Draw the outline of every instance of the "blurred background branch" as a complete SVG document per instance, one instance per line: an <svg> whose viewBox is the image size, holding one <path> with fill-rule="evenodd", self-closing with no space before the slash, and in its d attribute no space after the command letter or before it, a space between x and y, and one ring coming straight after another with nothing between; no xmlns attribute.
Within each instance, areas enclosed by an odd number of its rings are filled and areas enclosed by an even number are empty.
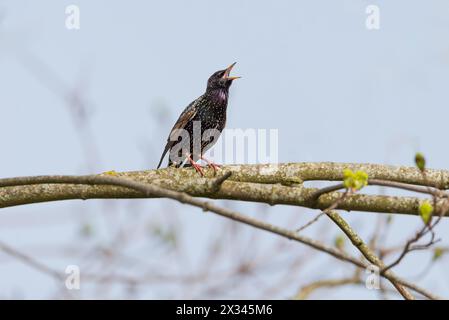
<svg viewBox="0 0 449 320"><path fill-rule="evenodd" d="M279 162L335 160L360 163L411 164L411 155L422 150L429 158L431 167L447 168L445 128L447 120L449 61L447 18L449 4L402 0L380 4L381 16L395 17L377 31L367 30L364 24L366 6L362 3L326 1L326 10L317 2L260 1L256 7L237 0L222 2L138 2L134 7L111 2L78 0L75 4L81 6L81 30L68 30L65 26L65 4L47 0L22 2L7 0L0 3L0 92L2 151L0 177L46 174L85 174L113 169L121 172L154 167L175 115L202 91L210 71L238 60L238 72L244 77L230 95L228 128L279 130ZM342 171L348 164L329 163L283 164L277 172L270 166L224 166L232 174L216 192L218 176L197 177L193 170L122 172L116 175L205 198L218 198L209 203L248 215L271 226L282 226L301 239L309 239L337 255L350 256L358 267L310 247L213 214L198 214L199 209L166 199L128 200L63 201L23 206L18 204L64 199L142 197L141 193L120 187L46 184L0 188L0 258L0 298L124 298L281 299L294 297L300 288L308 287L305 296L316 298L402 298L382 275L379 290L367 290L363 269L368 262L352 243L357 235L386 266L421 288L426 287L427 298L449 297L447 263L449 219L444 218L448 172L428 170L429 182L416 168L349 164L349 169L366 171L371 179L368 187L341 200L339 214L356 234L349 234L321 211L334 205L341 196ZM68 290L59 280L68 265L78 265L81 271L81 290ZM424 224L418 215L420 203L430 196L438 218ZM258 161L233 159L224 160L224 164ZM356 274L360 284L350 285ZM373 214L356 211L387 212ZM229 12L222 24L223 12Z"/></svg>
<svg viewBox="0 0 449 320"><path fill-rule="evenodd" d="M6 194L13 195L10 201L14 201L14 195L24 196L26 203L41 202L43 198L36 198L36 195L41 195L44 189L52 200L62 200L71 199L67 195L73 195L73 188L82 186L86 189L78 190L80 199L94 198L91 194L102 195L110 198L123 197L123 192L134 191L134 197L165 197L174 199L182 203L187 203L207 211L211 211L230 219L304 243L320 251L326 252L335 257L352 263L359 267L368 267L364 263L315 241L298 235L297 232L284 229L244 216L237 212L216 206L208 202L203 202L191 197L188 193L198 196L203 195L213 197L223 191L224 185L236 173L240 186L240 191L245 191L251 193L260 193L259 188L254 187L260 180L264 186L280 175L283 179L288 178L288 185L284 187L308 192L310 188L304 188L299 181L303 181L305 174L298 177L291 174L292 169L287 166L298 166L298 164L291 164L279 166L274 165L258 166L243 166L225 167L222 176L211 178L193 176L190 169L169 169L153 171L153 180L148 173L137 172L117 174L114 170L101 175L75 176L43 176L10 178L0 179L0 186ZM382 269L381 275L387 278L405 299L414 299L414 296L404 287L408 287L432 299L438 298L431 293L405 281L400 279L391 272L387 270L393 266L385 267L385 265L338 213L334 212L345 201L353 194L349 189L343 193L328 207L324 211L340 228L369 262ZM415 191L402 181L413 181L417 184L424 183L415 178L400 176L396 176L388 171L395 172L396 168L383 166L365 165L375 177L394 177L392 182L400 181L403 185L391 184L395 188L402 188L409 191ZM326 187L301 196L316 209L319 199L330 193L335 192L333 187ZM446 214L448 197L444 190L438 190L430 193L434 196L434 205L441 197L445 202L439 207L446 208L440 214L436 223ZM447 172L427 170L424 182L433 186L447 183L440 179L436 182L428 179L427 174L440 177ZM167 180L167 176L171 178L171 188L159 181ZM265 201L273 205L274 199L270 194ZM345 168L354 167L354 164L336 164ZM306 163L301 165L308 168L317 166L315 164ZM413 241L417 241L425 235L418 233ZM186 185L191 187L179 190L175 187ZM412 167L402 171L410 171L409 174L414 175ZM247 198L243 192L243 197L235 199L246 201ZM408 253L406 246L400 260ZM197 195L199 185L205 187ZM37 188L37 190L24 190L19 188ZM56 193L52 194L50 189L52 184ZM328 169L331 173L327 179L331 181L332 170ZM309 178L313 177L313 173L307 172ZM395 197L396 201L401 202L401 197ZM375 212L380 209L377 204ZM109 188L104 191L100 188ZM249 185L243 186L245 182ZM26 255L15 255L21 257ZM6 251L11 254L11 250Z"/></svg>

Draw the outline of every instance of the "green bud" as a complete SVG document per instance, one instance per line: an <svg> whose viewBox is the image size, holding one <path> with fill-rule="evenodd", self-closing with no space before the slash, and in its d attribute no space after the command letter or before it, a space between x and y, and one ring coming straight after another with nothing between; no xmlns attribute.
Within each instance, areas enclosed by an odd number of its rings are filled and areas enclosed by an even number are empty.
<svg viewBox="0 0 449 320"><path fill-rule="evenodd" d="M335 247L341 250L344 248L345 243L345 239L343 235L340 235L335 238L334 243Z"/></svg>
<svg viewBox="0 0 449 320"><path fill-rule="evenodd" d="M361 189L368 184L368 174L365 172L360 170L354 173L352 170L348 169L344 169L343 172L343 185L348 189L355 190L359 190Z"/></svg>
<svg viewBox="0 0 449 320"><path fill-rule="evenodd" d="M418 152L415 156L415 163L419 170L424 171L426 163L426 161L424 155L422 153Z"/></svg>
<svg viewBox="0 0 449 320"><path fill-rule="evenodd" d="M389 224L391 224L393 220L393 215L391 214L389 214L387 218L387 219L386 223Z"/></svg>
<svg viewBox="0 0 449 320"><path fill-rule="evenodd" d="M368 175L366 172L362 171L357 171L355 174L355 189L358 190L362 189L364 187L368 184Z"/></svg>
<svg viewBox="0 0 449 320"><path fill-rule="evenodd" d="M86 237L90 237L92 236L94 232L93 227L92 225L88 223L85 223L81 226L80 231L81 236Z"/></svg>
<svg viewBox="0 0 449 320"><path fill-rule="evenodd" d="M435 261L440 258L442 257L440 256L442 256L444 252L443 248L439 247L437 247L434 249L434 253L432 259L434 261Z"/></svg>
<svg viewBox="0 0 449 320"><path fill-rule="evenodd" d="M433 209L434 211L432 204L427 200L426 200L420 204L419 208L419 212L422 219L425 224L428 224L430 221L432 217Z"/></svg>

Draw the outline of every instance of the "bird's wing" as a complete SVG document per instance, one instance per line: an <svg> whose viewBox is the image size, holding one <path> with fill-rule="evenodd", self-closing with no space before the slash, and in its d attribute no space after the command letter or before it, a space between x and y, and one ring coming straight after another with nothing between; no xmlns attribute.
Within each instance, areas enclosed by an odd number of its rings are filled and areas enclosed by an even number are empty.
<svg viewBox="0 0 449 320"><path fill-rule="evenodd" d="M186 108L181 114L171 130L168 138L167 141L170 141L170 138L174 131L178 129L184 129L187 124L194 118L197 113L198 110L196 101L194 101L186 107Z"/></svg>
<svg viewBox="0 0 449 320"><path fill-rule="evenodd" d="M198 110L197 106L197 102L199 98L188 105L181 114L171 130L169 135L167 139L167 141L159 163L157 167L158 170L160 166L163 160L163 159L168 151L177 141L177 140L172 141L171 137L175 130L183 129L195 116L196 115Z"/></svg>

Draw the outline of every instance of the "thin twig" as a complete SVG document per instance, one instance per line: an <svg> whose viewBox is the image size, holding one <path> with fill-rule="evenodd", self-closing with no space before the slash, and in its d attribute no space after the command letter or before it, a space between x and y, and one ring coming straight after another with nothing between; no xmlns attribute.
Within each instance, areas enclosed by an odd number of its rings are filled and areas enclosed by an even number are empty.
<svg viewBox="0 0 449 320"><path fill-rule="evenodd" d="M430 247L434 244L440 241L440 239L435 239L435 234L433 230L437 224L441 221L441 219L446 213L449 207L445 205L446 206L442 206L442 209L436 220L432 224L432 219L430 218L428 223L424 224L422 228L411 238L407 241L402 250L401 254L394 261L384 268L381 272L382 273L398 265L405 257L409 253L413 251L420 250L428 249ZM430 232L431 233L431 237L427 243L420 245L412 245L417 242ZM449 199L446 199L446 203L449 203Z"/></svg>
<svg viewBox="0 0 449 320"><path fill-rule="evenodd" d="M338 184L325 187L324 187L318 190L311 195L311 200L315 202L321 195L336 191L340 190L345 189L345 187L343 183L340 183Z"/></svg>
<svg viewBox="0 0 449 320"><path fill-rule="evenodd" d="M352 276L353 277L337 279L319 280L302 287L299 292L295 295L294 299L299 300L304 300L308 298L312 292L318 289L323 288L330 288L342 286L347 285L361 284L363 282L360 277L356 277Z"/></svg>
<svg viewBox="0 0 449 320"><path fill-rule="evenodd" d="M225 181L231 177L232 173L231 171L227 171L221 176L215 179L212 183L212 188L213 192L217 192L220 188L221 186L224 182Z"/></svg>
<svg viewBox="0 0 449 320"><path fill-rule="evenodd" d="M418 186L406 183L376 179L368 179L368 185L372 185L388 187L411 191L419 193L428 194L439 197L449 197L449 194L438 189L433 187L422 186ZM345 189L344 183L337 184L321 188L314 193L310 197L312 201L316 201L319 197L325 194L336 191Z"/></svg>
<svg viewBox="0 0 449 320"><path fill-rule="evenodd" d="M349 225L337 212L328 210L327 209L326 213L337 225L346 235L350 239L353 244L363 255L368 261L381 269L382 269L386 266L384 264ZM382 274L389 275L393 277L394 280L389 279L393 285L405 299L412 300L414 299L413 295L405 289L403 285L396 281L394 279L396 276L391 273L391 271L388 271Z"/></svg>
<svg viewBox="0 0 449 320"><path fill-rule="evenodd" d="M400 182L390 181L375 179L369 179L368 181L368 185L372 185L388 187L400 189L419 193L428 194L438 197L448 197L449 195L449 194L438 189L433 187L427 186L418 186Z"/></svg>
<svg viewBox="0 0 449 320"><path fill-rule="evenodd" d="M0 250L15 258L32 267L54 278L59 281L63 281L64 277L61 273L45 265L31 257L27 255L22 253L6 244L0 241Z"/></svg>
<svg viewBox="0 0 449 320"><path fill-rule="evenodd" d="M302 231L310 226L319 220L325 213L323 212L321 212L314 218L297 229L296 230L298 233Z"/></svg>
<svg viewBox="0 0 449 320"><path fill-rule="evenodd" d="M338 207L339 203L345 199L351 191L348 188L344 194L338 199L327 209L323 211L330 219L336 223L339 228L344 232L351 241L355 247L359 250L366 259L372 263L380 268L381 268L385 265L383 263L375 254L363 241L358 235L349 225L338 213L332 210ZM406 289L401 285L394 281L390 280L393 285L404 298L408 300L414 300L414 296Z"/></svg>
<svg viewBox="0 0 449 320"><path fill-rule="evenodd" d="M36 184L76 184L99 185L111 185L128 188L141 192L148 196L153 195L174 199L182 203L187 203L191 205L217 214L225 217L284 237L307 245L315 249L329 254L341 260L349 262L361 268L367 268L366 264L355 258L334 248L326 246L319 242L309 238L299 235L294 231L275 226L241 214L235 211L220 207L208 202L204 202L184 193L166 189L154 185L114 176L93 175L89 176L51 176L29 177L0 180L0 186L10 186ZM392 282L412 289L431 299L439 299L435 295L415 285L397 277L390 272L387 272L382 275Z"/></svg>

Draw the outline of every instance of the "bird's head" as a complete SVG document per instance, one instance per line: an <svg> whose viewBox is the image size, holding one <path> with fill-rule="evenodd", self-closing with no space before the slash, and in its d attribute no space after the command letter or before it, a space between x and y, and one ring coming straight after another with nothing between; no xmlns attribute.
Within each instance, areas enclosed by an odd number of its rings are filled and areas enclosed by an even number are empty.
<svg viewBox="0 0 449 320"><path fill-rule="evenodd" d="M231 85L233 81L234 80L239 78L241 77L235 76L230 76L230 73L236 62L232 64L227 68L223 70L220 70L216 72L208 79L207 88L208 90L219 89L228 89Z"/></svg>

